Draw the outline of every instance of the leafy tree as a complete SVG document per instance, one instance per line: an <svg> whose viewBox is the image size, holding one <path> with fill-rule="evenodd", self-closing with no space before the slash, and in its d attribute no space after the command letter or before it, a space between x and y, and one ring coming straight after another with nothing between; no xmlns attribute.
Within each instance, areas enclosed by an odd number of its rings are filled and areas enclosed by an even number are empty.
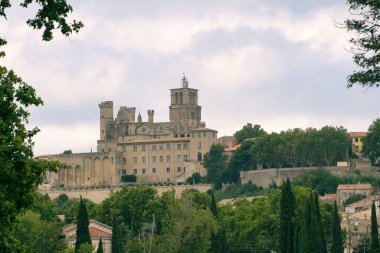
<svg viewBox="0 0 380 253"><path fill-rule="evenodd" d="M313 170L308 173L306 173L303 175L293 179L293 183L296 185L308 187L316 190L319 194L323 195L327 193L335 193L337 187L342 181L340 178L333 175L327 170L319 168L320 169Z"/></svg>
<svg viewBox="0 0 380 253"><path fill-rule="evenodd" d="M323 160L328 167L332 164L336 164L337 161L347 159L348 152L348 148L351 144L346 128L340 127L325 126L319 130L319 134L321 139L321 160Z"/></svg>
<svg viewBox="0 0 380 253"><path fill-rule="evenodd" d="M196 172L192 174L192 176L186 179L186 183L191 184L199 184L201 182L202 178L203 177L199 174L201 173Z"/></svg>
<svg viewBox="0 0 380 253"><path fill-rule="evenodd" d="M44 221L38 213L28 210L25 214L17 216L17 220L16 225L12 233L15 239L21 242L26 252L34 253L58 252L62 250L66 247L66 243L60 236L60 225L56 222Z"/></svg>
<svg viewBox="0 0 380 253"><path fill-rule="evenodd" d="M374 120L368 129L368 132L366 137L364 138L363 143L363 152L365 156L371 159L372 164L375 164L377 158L380 157L380 118L379 118L375 120Z"/></svg>
<svg viewBox="0 0 380 253"><path fill-rule="evenodd" d="M331 242L332 242L330 250L330 252L335 253L343 253L344 251L342 233L340 223L340 219L337 206L336 201L334 203L334 207L332 221L332 225L331 223L332 229L332 238Z"/></svg>
<svg viewBox="0 0 380 253"><path fill-rule="evenodd" d="M251 138L255 138L264 136L266 133L261 127L261 126L257 124L253 125L250 123L245 124L242 129L234 133L234 136L238 143L242 143L245 140Z"/></svg>
<svg viewBox="0 0 380 253"><path fill-rule="evenodd" d="M103 247L102 238L100 238L98 245L97 253L103 253Z"/></svg>
<svg viewBox="0 0 380 253"><path fill-rule="evenodd" d="M35 190L36 186L42 182L42 176L46 169L54 170L58 168L58 163L44 161L34 160L32 139L38 132L37 128L25 127L28 122L29 113L27 109L32 106L39 106L43 104L42 99L37 96L34 88L26 84L13 70L9 70L5 67L0 65L0 92L1 96L0 105L0 172L1 176L0 181L0 228L0 248L6 251L16 250L17 244L12 242L9 236L11 228L16 216L22 210L29 207L32 202L32 195ZM67 22L67 16L72 11L72 7L65 1L55 1L25 0L21 2L21 6L27 8L34 2L38 5L37 14L34 18L28 20L27 24L35 29L44 29L42 39L48 41L52 39L54 30L59 29L61 33L67 36L74 32L78 32L83 24L74 20L72 23ZM7 18L6 10L11 7L11 1L4 0L0 2L0 17ZM0 37L0 47L6 45L7 41ZM0 49L0 58L5 56L5 51Z"/></svg>
<svg viewBox="0 0 380 253"><path fill-rule="evenodd" d="M374 0L348 0L347 2L352 19L347 19L345 22L345 28L350 32L355 32L356 37L350 39L350 43L352 44L353 61L360 69L347 77L348 84L347 85L348 88L352 87L354 84L358 84L364 87L379 87L380 76L378 74L379 70L380 56L379 51L380 43L378 38L380 34L379 32L380 24L380 5L378 1Z"/></svg>
<svg viewBox="0 0 380 253"><path fill-rule="evenodd" d="M348 205L350 204L361 200L366 198L368 197L362 194L356 194L352 196L347 199L344 203L344 205Z"/></svg>
<svg viewBox="0 0 380 253"><path fill-rule="evenodd" d="M204 155L203 165L207 171L207 175L206 177L207 181L214 184L216 189L220 189L222 185L223 175L227 169L227 160L228 158L226 154L224 154L224 147L220 144L213 144L210 149L209 152Z"/></svg>
<svg viewBox="0 0 380 253"><path fill-rule="evenodd" d="M281 189L280 210L280 231L279 242L280 248L282 253L293 253L294 236L294 232L293 228L294 224L294 219L296 207L295 197L292 191L290 181L288 177L287 180L283 182Z"/></svg>
<svg viewBox="0 0 380 253"><path fill-rule="evenodd" d="M256 163L255 158L251 149L254 144L253 140L248 139L243 141L242 142L240 146L233 154L230 160L230 161L229 167L230 166L231 179L230 181L237 183L240 179L240 171L246 171L251 170L256 167Z"/></svg>
<svg viewBox="0 0 380 253"><path fill-rule="evenodd" d="M372 253L376 253L380 251L380 247L378 233L378 228L376 214L376 210L375 203L374 200L372 204L371 215L371 251Z"/></svg>
<svg viewBox="0 0 380 253"><path fill-rule="evenodd" d="M87 243L91 244L92 242L91 237L89 231L89 223L87 210L86 205L81 196L79 206L77 219L76 238L75 250L77 253L82 244L86 244Z"/></svg>
<svg viewBox="0 0 380 253"><path fill-rule="evenodd" d="M62 153L65 154L73 154L72 150L70 149L71 150L66 150Z"/></svg>

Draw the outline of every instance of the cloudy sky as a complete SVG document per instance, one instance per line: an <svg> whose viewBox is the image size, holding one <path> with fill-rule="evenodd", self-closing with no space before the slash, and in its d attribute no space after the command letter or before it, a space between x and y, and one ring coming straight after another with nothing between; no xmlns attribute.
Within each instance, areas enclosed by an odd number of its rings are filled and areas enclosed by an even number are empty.
<svg viewBox="0 0 380 253"><path fill-rule="evenodd" d="M190 87L199 89L199 102L203 109L202 116L208 127L218 130L220 136L232 134L248 122L259 124L268 132L285 130L291 128L321 127L325 125L344 126L350 131L365 131L374 119L380 117L380 88L365 89L360 87L346 89L346 77L356 68L352 63L346 30L336 28L336 23L342 23L347 16L345 1L241 0L159 0L119 1L84 0L71 2L74 8L74 17L83 21L86 25L81 32L68 38L57 35L53 42L41 42L41 32L31 30L24 22L34 11L21 9L15 5L8 13L8 22L0 21L1 36L8 40L7 57L0 60L7 66L14 69L27 82L35 87L45 102L45 106L32 109L31 124L39 127L42 131L35 139L35 154L59 153L69 148L76 152L86 152L96 149L96 141L99 137L99 101L114 100L115 115L119 106L135 106L146 121L148 109L155 109L155 121L168 121L169 89L179 87L182 73L186 73Z"/></svg>

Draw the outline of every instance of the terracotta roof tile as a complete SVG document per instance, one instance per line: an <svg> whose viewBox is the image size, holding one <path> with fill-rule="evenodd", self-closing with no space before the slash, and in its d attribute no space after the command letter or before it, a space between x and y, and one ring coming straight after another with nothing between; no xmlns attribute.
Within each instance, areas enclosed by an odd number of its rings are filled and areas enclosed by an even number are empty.
<svg viewBox="0 0 380 253"><path fill-rule="evenodd" d="M224 149L224 152L236 151L241 145L242 144L239 144L233 147L227 148Z"/></svg>
<svg viewBox="0 0 380 253"><path fill-rule="evenodd" d="M340 184L337 188L337 190L371 190L372 188L371 184Z"/></svg>
<svg viewBox="0 0 380 253"><path fill-rule="evenodd" d="M89 227L89 230L91 238L98 237L106 238L108 237L112 237L112 234L106 232L98 229L94 227Z"/></svg>
<svg viewBox="0 0 380 253"><path fill-rule="evenodd" d="M351 138L364 137L367 135L367 132L350 132L350 136Z"/></svg>

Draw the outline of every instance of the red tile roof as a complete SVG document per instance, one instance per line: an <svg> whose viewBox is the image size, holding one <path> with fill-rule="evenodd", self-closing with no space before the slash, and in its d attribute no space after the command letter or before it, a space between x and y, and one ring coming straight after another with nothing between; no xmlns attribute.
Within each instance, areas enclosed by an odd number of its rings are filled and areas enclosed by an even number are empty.
<svg viewBox="0 0 380 253"><path fill-rule="evenodd" d="M89 227L89 230L91 238L101 237L103 238L112 237L112 234L106 232L98 229L94 227Z"/></svg>
<svg viewBox="0 0 380 253"><path fill-rule="evenodd" d="M367 135L367 132L350 132L350 136L351 138L364 137Z"/></svg>
<svg viewBox="0 0 380 253"><path fill-rule="evenodd" d="M370 184L342 184L337 187L337 190L370 190L372 189L372 185Z"/></svg>
<svg viewBox="0 0 380 253"><path fill-rule="evenodd" d="M228 152L235 151L242 145L240 144L237 145L233 147L227 148L224 149L224 152Z"/></svg>

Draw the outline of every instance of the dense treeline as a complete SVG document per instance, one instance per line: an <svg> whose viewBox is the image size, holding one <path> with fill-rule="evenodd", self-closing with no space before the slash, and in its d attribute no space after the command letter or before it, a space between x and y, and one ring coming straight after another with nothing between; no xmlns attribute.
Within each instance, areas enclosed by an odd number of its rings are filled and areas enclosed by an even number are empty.
<svg viewBox="0 0 380 253"><path fill-rule="evenodd" d="M249 123L248 126L244 126L242 130L238 131L239 136L245 136L246 138L239 137L241 142L239 148L234 152L230 158L223 152L224 148L221 144L213 144L209 152L205 154L203 163L208 173L206 180L215 184L216 188L220 188L222 182L239 182L239 172L259 168L267 168L311 167L313 166L324 167L335 166L338 161L347 160L349 156L351 147L351 142L347 130L342 127L338 127L326 126L318 130L313 128L309 128L305 130L297 129L268 134L263 130L259 132L260 126L256 125L256 130L255 132ZM247 131L247 134L243 135L242 131ZM250 137L255 135L255 139Z"/></svg>
<svg viewBox="0 0 380 253"><path fill-rule="evenodd" d="M269 252L273 250L279 251L280 206L281 192L280 188L273 188L262 196L249 201L244 199L221 206L215 204L215 199L210 194L193 191L184 192L179 198L171 191L158 196L156 190L149 186L128 186L98 204L83 200L86 206L89 219L95 219L113 227L114 243L120 247L120 252L142 253L147 252L181 252L185 253L202 252L228 252L232 253L249 252ZM27 212L19 217L14 233L28 252L45 252L45 245L37 242L49 239L49 252L72 252L59 235L60 229L64 224L55 217L59 212L69 218L65 223L76 223L76 220L69 217L77 217L80 204L80 200L68 199L66 195L62 195L53 201L46 197L39 194L34 209ZM320 208L323 232L327 237L330 233L330 223L333 207L328 204L323 204ZM295 202L298 210L306 197L310 194L311 189L303 187L294 186Z"/></svg>

